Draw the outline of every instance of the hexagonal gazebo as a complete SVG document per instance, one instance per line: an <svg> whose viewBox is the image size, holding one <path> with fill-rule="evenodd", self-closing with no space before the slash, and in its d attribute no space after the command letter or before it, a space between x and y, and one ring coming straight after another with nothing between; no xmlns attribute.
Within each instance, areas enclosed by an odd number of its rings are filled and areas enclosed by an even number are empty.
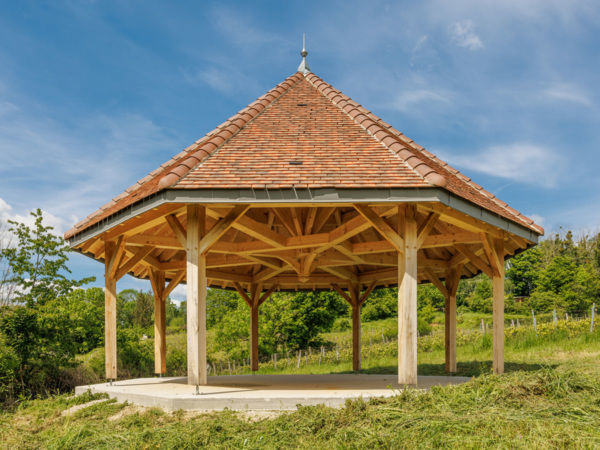
<svg viewBox="0 0 600 450"><path fill-rule="evenodd" d="M309 71L304 60L297 72L79 223L64 236L75 250L105 263L105 342L107 379L117 379L116 320L116 282L126 274L150 280L155 297L155 373L165 373L165 299L179 283L187 283L187 334L188 384L207 385L206 324L206 296L208 287L236 289L251 310L251 369L258 370L258 309L275 290L334 289L353 306L353 370L360 370L360 308L374 288L398 285L398 384L414 385L417 381L417 283L432 282L445 296L446 370L456 372L456 293L459 280L483 272L493 279L493 369L503 373L504 321L504 260L536 243L543 229Z"/></svg>

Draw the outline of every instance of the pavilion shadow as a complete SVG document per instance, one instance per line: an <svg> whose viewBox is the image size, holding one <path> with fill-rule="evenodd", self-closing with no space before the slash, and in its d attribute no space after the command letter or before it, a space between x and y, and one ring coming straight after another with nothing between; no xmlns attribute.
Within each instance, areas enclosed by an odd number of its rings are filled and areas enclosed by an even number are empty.
<svg viewBox="0 0 600 450"><path fill-rule="evenodd" d="M425 376L432 375L437 376L465 376L469 377L478 376L485 374L490 374L492 371L492 362L489 360L481 361L473 360L475 361L457 362L457 373L446 373L444 364L418 364L418 376ZM530 372L539 370L543 368L554 368L558 364L537 364L510 362L505 362L505 373L520 371ZM393 365L382 365L372 367L365 369L361 369L359 373L368 374L397 374L397 366ZM332 372L332 373L347 374L356 373L351 371L347 371Z"/></svg>

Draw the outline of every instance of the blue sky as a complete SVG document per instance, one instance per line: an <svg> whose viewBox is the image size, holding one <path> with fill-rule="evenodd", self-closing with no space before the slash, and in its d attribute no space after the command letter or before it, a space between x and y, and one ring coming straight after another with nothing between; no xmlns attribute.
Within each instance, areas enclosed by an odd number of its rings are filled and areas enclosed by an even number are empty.
<svg viewBox="0 0 600 450"><path fill-rule="evenodd" d="M550 232L563 228L594 232L600 230L600 86L600 5L592 1L543 0L383 2L346 1L258 2L58 1L2 2L0 9L0 219L25 219L29 210L42 207L49 222L62 232L294 72L300 61L301 34L306 31L310 66L315 73L457 168L517 209L534 218ZM95 275L102 281L102 265L76 254L71 260L76 276ZM126 278L118 286L150 288L145 283Z"/></svg>

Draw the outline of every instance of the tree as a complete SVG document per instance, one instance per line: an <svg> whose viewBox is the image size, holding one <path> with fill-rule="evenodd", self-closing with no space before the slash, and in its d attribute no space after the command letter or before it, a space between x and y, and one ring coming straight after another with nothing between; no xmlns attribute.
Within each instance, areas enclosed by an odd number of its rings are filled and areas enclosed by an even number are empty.
<svg viewBox="0 0 600 450"><path fill-rule="evenodd" d="M272 295L271 299L261 306L259 324L264 349L270 353L275 352L279 347L284 345L292 350L307 348L310 344L315 343L319 333L329 331L337 317L348 313L348 305L336 293L328 291L314 292L307 292L289 293L283 292Z"/></svg>
<svg viewBox="0 0 600 450"><path fill-rule="evenodd" d="M2 249L2 256L10 270L11 276L8 282L13 283L15 287L15 301L29 306L42 305L50 300L66 295L74 289L94 280L92 277L75 280L68 277L71 272L67 266L69 248L61 237L52 233L53 227L43 225L42 211L38 208L35 212L30 213L34 219L33 229L25 224L9 220L10 227L9 231L16 236L16 246Z"/></svg>
<svg viewBox="0 0 600 450"><path fill-rule="evenodd" d="M525 251L509 260L508 269L506 272L506 278L512 282L514 296L529 296L534 289L535 289L541 264L541 250L535 247Z"/></svg>
<svg viewBox="0 0 600 450"><path fill-rule="evenodd" d="M0 307L8 305L12 303L14 296L15 283L11 282L12 276L8 262L4 254L5 250L11 247L11 238L6 222L0 222Z"/></svg>
<svg viewBox="0 0 600 450"><path fill-rule="evenodd" d="M135 307L133 310L133 324L141 328L146 328L152 325L153 321L154 305L154 297L152 293L139 291L136 295L135 300Z"/></svg>

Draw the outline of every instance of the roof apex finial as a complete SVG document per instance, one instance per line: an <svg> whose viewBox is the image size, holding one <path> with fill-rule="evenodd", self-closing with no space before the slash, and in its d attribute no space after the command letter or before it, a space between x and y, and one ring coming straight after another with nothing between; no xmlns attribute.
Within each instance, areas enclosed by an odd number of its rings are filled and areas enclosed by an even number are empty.
<svg viewBox="0 0 600 450"><path fill-rule="evenodd" d="M309 54L306 50L305 37L305 33L303 33L303 45L301 53L302 59L302 60L297 70L305 75L311 71L306 61L306 56Z"/></svg>

